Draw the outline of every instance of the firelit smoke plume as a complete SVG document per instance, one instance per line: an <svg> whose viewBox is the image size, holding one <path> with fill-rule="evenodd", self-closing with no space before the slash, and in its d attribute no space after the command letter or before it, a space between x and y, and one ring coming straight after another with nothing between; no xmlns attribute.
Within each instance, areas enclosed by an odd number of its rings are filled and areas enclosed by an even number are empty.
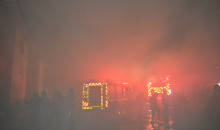
<svg viewBox="0 0 220 130"><path fill-rule="evenodd" d="M23 4L21 4L24 9L29 11L26 15L31 19L28 24L32 30L33 37L39 40L35 40L36 44L45 51L48 58L46 62L52 75L63 82L82 81L93 79L104 80L104 79L145 82L151 75L170 75L175 81L177 86L182 87L187 87L202 82L210 82L219 80L219 71L215 68L218 67L220 62L218 57L219 55L219 22L217 2L213 1L197 1L193 2L189 0L185 1L180 0L158 1L135 1L131 0L121 1L64 1L60 2L56 1L42 1L32 2L23 0Z"/></svg>

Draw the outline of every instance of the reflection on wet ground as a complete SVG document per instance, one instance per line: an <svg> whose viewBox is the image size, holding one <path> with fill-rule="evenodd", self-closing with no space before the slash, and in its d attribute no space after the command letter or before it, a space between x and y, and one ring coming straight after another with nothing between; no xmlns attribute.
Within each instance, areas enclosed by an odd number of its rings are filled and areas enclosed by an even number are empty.
<svg viewBox="0 0 220 130"><path fill-rule="evenodd" d="M78 129L76 130L173 130L174 121L171 114L169 115L169 119L166 123L162 118L160 120L156 119L153 121L151 120L152 118L151 112L149 111L145 113L147 114L141 116L141 118L135 118L130 119L126 118L118 119L108 119L100 117L97 116L99 115L93 116L92 115L86 120L84 120L84 123L77 127Z"/></svg>
<svg viewBox="0 0 220 130"><path fill-rule="evenodd" d="M158 120L157 119L153 121L151 120L152 118L152 116L150 112L147 114L147 115L143 125L144 125L145 130L173 130L173 126L174 122L173 118L171 114L169 115L169 119L168 121Z"/></svg>
<svg viewBox="0 0 220 130"><path fill-rule="evenodd" d="M153 122L147 122L145 126L145 130L173 130L173 121L169 121L168 124L166 124L162 121L157 121Z"/></svg>

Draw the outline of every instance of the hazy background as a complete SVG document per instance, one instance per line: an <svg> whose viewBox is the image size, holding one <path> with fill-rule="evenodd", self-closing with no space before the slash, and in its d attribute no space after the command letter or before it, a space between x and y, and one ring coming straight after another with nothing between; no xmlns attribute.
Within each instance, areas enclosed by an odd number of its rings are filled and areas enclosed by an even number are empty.
<svg viewBox="0 0 220 130"><path fill-rule="evenodd" d="M110 79L114 81L137 82L146 83L148 78L155 75L170 75L173 82L178 89L189 88L197 83L210 82L217 82L220 78L220 73L219 69L220 65L219 51L220 47L220 17L219 1L209 0L114 0L19 0L20 6L24 15L35 46L41 49L44 56L44 60L47 65L47 74L49 78L46 79L49 84L61 84L87 81L91 79L101 80Z"/></svg>

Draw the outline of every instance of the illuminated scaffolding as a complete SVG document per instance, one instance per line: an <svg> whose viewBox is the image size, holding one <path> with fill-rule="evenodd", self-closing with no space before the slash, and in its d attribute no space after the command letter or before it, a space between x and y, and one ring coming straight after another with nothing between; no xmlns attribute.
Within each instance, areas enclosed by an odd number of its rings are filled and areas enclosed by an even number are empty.
<svg viewBox="0 0 220 130"><path fill-rule="evenodd" d="M82 109L91 109L98 108L103 109L108 107L109 102L108 99L109 101L108 92L108 87L107 83L84 83L82 93L83 97L82 102ZM94 102L95 100L95 104Z"/></svg>

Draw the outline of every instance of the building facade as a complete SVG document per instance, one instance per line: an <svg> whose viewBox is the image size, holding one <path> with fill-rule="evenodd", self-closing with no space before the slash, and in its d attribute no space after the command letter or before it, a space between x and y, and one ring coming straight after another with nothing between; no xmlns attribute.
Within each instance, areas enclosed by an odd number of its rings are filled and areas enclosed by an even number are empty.
<svg viewBox="0 0 220 130"><path fill-rule="evenodd" d="M43 90L44 70L45 70L43 61L40 57L40 51L36 48L31 40L26 24L18 5L15 0L1 0L0 3L0 104L1 108L7 107L8 105L13 104L18 101L22 101L31 97L34 92Z"/></svg>

